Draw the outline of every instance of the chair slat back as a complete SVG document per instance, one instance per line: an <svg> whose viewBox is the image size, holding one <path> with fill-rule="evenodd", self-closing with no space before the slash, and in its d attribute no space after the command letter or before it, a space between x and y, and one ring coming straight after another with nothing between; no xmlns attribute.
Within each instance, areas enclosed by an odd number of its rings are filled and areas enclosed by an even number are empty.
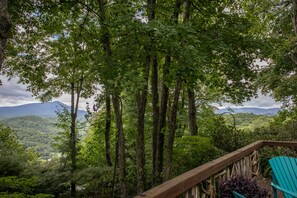
<svg viewBox="0 0 297 198"><path fill-rule="evenodd" d="M284 156L278 156L280 157L275 157L269 160L269 163L272 169L273 179L273 183L278 184L279 186L289 190L293 192L297 192L297 158L295 158ZM291 198L292 196L285 194L284 196L287 198Z"/></svg>

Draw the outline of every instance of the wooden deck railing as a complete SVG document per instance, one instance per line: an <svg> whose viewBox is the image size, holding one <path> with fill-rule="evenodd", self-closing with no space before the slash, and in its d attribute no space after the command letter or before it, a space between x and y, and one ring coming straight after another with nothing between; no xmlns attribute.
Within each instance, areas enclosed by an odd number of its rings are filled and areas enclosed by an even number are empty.
<svg viewBox="0 0 297 198"><path fill-rule="evenodd" d="M210 162L200 166L174 178L141 194L136 196L135 198L173 198L181 196L186 198L207 197L213 198L216 197L217 184L218 182L236 175L242 174L249 178L251 178L258 175L260 170L259 161L259 154L258 150L263 147L268 146L273 146L292 147L297 148L297 142L279 141L265 141L261 140L253 143L235 151Z"/></svg>

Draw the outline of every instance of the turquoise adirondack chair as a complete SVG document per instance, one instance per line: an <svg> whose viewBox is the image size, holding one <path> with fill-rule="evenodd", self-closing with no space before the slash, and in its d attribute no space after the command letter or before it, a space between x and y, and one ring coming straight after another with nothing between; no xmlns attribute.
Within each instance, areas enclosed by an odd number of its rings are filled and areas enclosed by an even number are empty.
<svg viewBox="0 0 297 198"><path fill-rule="evenodd" d="M297 158L295 158L284 156L280 156L276 157L271 158L273 159L268 160L272 170L272 182L271 184L273 188L274 196L276 198L277 198L277 192L278 190L282 192L283 193L285 198L297 198Z"/></svg>

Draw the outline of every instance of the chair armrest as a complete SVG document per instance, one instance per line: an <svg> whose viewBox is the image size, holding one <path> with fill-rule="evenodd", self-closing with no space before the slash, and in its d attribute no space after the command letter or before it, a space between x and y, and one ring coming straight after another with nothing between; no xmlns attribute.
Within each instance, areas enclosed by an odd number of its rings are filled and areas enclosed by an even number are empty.
<svg viewBox="0 0 297 198"><path fill-rule="evenodd" d="M296 198L297 198L297 193L290 191L277 185L273 183L271 183L272 187L276 188L278 190L282 191L282 192L292 196Z"/></svg>
<svg viewBox="0 0 297 198"><path fill-rule="evenodd" d="M233 194L235 198L244 198L246 197L240 194L235 191L232 191Z"/></svg>

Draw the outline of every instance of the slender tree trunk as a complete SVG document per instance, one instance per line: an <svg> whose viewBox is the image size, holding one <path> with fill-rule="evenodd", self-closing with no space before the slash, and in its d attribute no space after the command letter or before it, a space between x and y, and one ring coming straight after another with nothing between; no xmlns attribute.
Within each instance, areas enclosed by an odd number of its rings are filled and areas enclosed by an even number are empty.
<svg viewBox="0 0 297 198"><path fill-rule="evenodd" d="M193 88L188 87L187 91L188 93L188 109L189 125L189 129L191 136L197 135L197 131L196 114L195 96L195 92L194 92ZM185 7L184 18L183 22L186 23L188 23L190 16L190 10L191 0L185 0Z"/></svg>
<svg viewBox="0 0 297 198"><path fill-rule="evenodd" d="M166 84L165 80L169 72L169 71L171 64L171 57L170 55L166 55L165 60L165 65L163 71L163 77L161 95L161 104L159 112L159 115L158 120L159 118L157 133L156 131L157 136L156 153L156 161L154 164L153 171L153 175L155 175L158 179L160 183L161 179L160 176L163 171L163 158L164 138L164 131L166 124L166 116L168 103L169 93L169 89L167 85ZM178 17L180 12L180 8L182 3L182 0L176 0L174 9L173 14L170 19L176 24L178 23ZM155 172L155 168L157 169Z"/></svg>
<svg viewBox="0 0 297 198"><path fill-rule="evenodd" d="M152 94L153 114L153 153L155 153L155 161L156 161L155 165L155 169L157 169L156 175L157 179L160 175L162 171L163 165L163 154L162 150L163 146L162 142L160 139L160 133L158 132L159 114L159 107L158 78L158 63L156 58L155 57L153 58L152 69L151 86Z"/></svg>
<svg viewBox="0 0 297 198"><path fill-rule="evenodd" d="M180 90L181 90L182 80L180 79L178 79L176 83L175 89L174 92L174 98L173 103L171 109L169 124L169 133L168 137L167 154L166 166L165 179L166 181L169 180L170 174L170 170L171 164L173 157L173 146L175 137L175 133L177 125L177 115L179 98Z"/></svg>
<svg viewBox="0 0 297 198"><path fill-rule="evenodd" d="M105 97L106 103L106 113L105 130L105 146L106 162L107 166L111 167L112 166L112 162L110 150L110 138L111 120L111 102L110 95L108 94L106 94L106 99Z"/></svg>
<svg viewBox="0 0 297 198"><path fill-rule="evenodd" d="M118 135L119 155L119 173L120 187L121 197L126 197L127 193L126 188L126 166L125 141L123 127L122 119L121 106L120 98L118 93L113 93L112 97L112 101L114 109L116 120L116 126ZM107 59L110 59L112 57L112 53L110 41L110 33L108 28L105 24L106 20L104 3L103 0L98 0L99 7L100 11L100 22L102 26L104 32L103 43L103 48L106 55Z"/></svg>
<svg viewBox="0 0 297 198"><path fill-rule="evenodd" d="M195 94L192 88L188 88L187 90L188 96L188 111L189 123L189 127L190 135L193 136L197 135L197 130L196 115L196 111L195 98Z"/></svg>
<svg viewBox="0 0 297 198"><path fill-rule="evenodd" d="M165 79L169 72L169 68L171 63L171 58L168 54L165 58L165 64L163 70L163 78L161 94L161 104L160 108L159 117L158 128L156 136L157 137L156 146L157 151L156 154L157 162L156 160L154 168L157 168L157 172L155 169L153 171L153 173L159 181L160 175L163 169L163 157L164 137L164 130L166 123L166 116L168 99L169 93L169 89L165 82Z"/></svg>
<svg viewBox="0 0 297 198"><path fill-rule="evenodd" d="M162 138L162 134L160 138L160 134L158 130L159 120L159 102L158 77L158 61L156 55L149 56L150 58L149 62L152 66L151 85L152 96L153 116L153 122L152 143L152 154L153 158L152 162L153 170L153 175L159 177L162 171L163 165L163 150L162 152L163 147ZM147 0L148 12L148 18L149 22L155 19L155 14L156 0Z"/></svg>
<svg viewBox="0 0 297 198"><path fill-rule="evenodd" d="M11 20L8 11L8 4L7 0L0 0L0 71L1 73L2 65L2 64L4 60L4 51L7 41L8 34L11 27Z"/></svg>
<svg viewBox="0 0 297 198"><path fill-rule="evenodd" d="M169 124L169 132L168 139L167 154L166 169L165 176L165 180L169 180L171 168L171 164L173 157L173 146L175 137L175 133L177 126L177 115L179 96L180 92L182 83L182 81L179 77L176 83L174 94L174 99L171 110ZM185 4L184 23L185 23L189 20L189 16L190 0L185 0ZM177 4L179 1L177 0Z"/></svg>
<svg viewBox="0 0 297 198"><path fill-rule="evenodd" d="M182 87L181 90L182 88L181 100L179 108L178 115L183 115L185 110L185 89L184 91ZM182 123L184 122L180 122L179 124L178 122L177 129L179 129L180 133L176 134L175 137L181 137L185 134L182 133L186 130L184 129L189 125Z"/></svg>
<svg viewBox="0 0 297 198"><path fill-rule="evenodd" d="M81 78L77 84L76 90L75 87L75 83L71 83L71 118L70 137L71 159L71 172L72 176L71 183L71 197L74 198L76 197L76 179L75 175L77 168L77 137L76 124L78 108L79 101L82 88L83 84L83 77L81 77ZM75 98L75 92L76 94L76 101Z"/></svg>
<svg viewBox="0 0 297 198"><path fill-rule="evenodd" d="M144 78L145 84L142 90L137 90L136 94L137 116L137 130L136 147L137 175L138 187L137 185L138 193L142 193L144 191L145 187L145 152L144 131L144 123L145 115L147 100L148 87L148 83L150 64L150 57L147 57L145 69L144 74Z"/></svg>
<svg viewBox="0 0 297 198"><path fill-rule="evenodd" d="M115 94L112 98L114 110L116 118L116 124L118 132L118 136L119 156L119 167L120 185L121 197L126 197L127 193L126 188L126 162L125 145L125 141L123 127L122 119L121 106L120 98L116 95Z"/></svg>
<svg viewBox="0 0 297 198"><path fill-rule="evenodd" d="M71 120L70 135L70 139L71 157L71 176L72 174L71 183L71 197L74 198L76 197L76 183L74 173L75 175L76 167L76 130L76 125L75 120L76 122L75 109L75 87L74 83L71 83Z"/></svg>

